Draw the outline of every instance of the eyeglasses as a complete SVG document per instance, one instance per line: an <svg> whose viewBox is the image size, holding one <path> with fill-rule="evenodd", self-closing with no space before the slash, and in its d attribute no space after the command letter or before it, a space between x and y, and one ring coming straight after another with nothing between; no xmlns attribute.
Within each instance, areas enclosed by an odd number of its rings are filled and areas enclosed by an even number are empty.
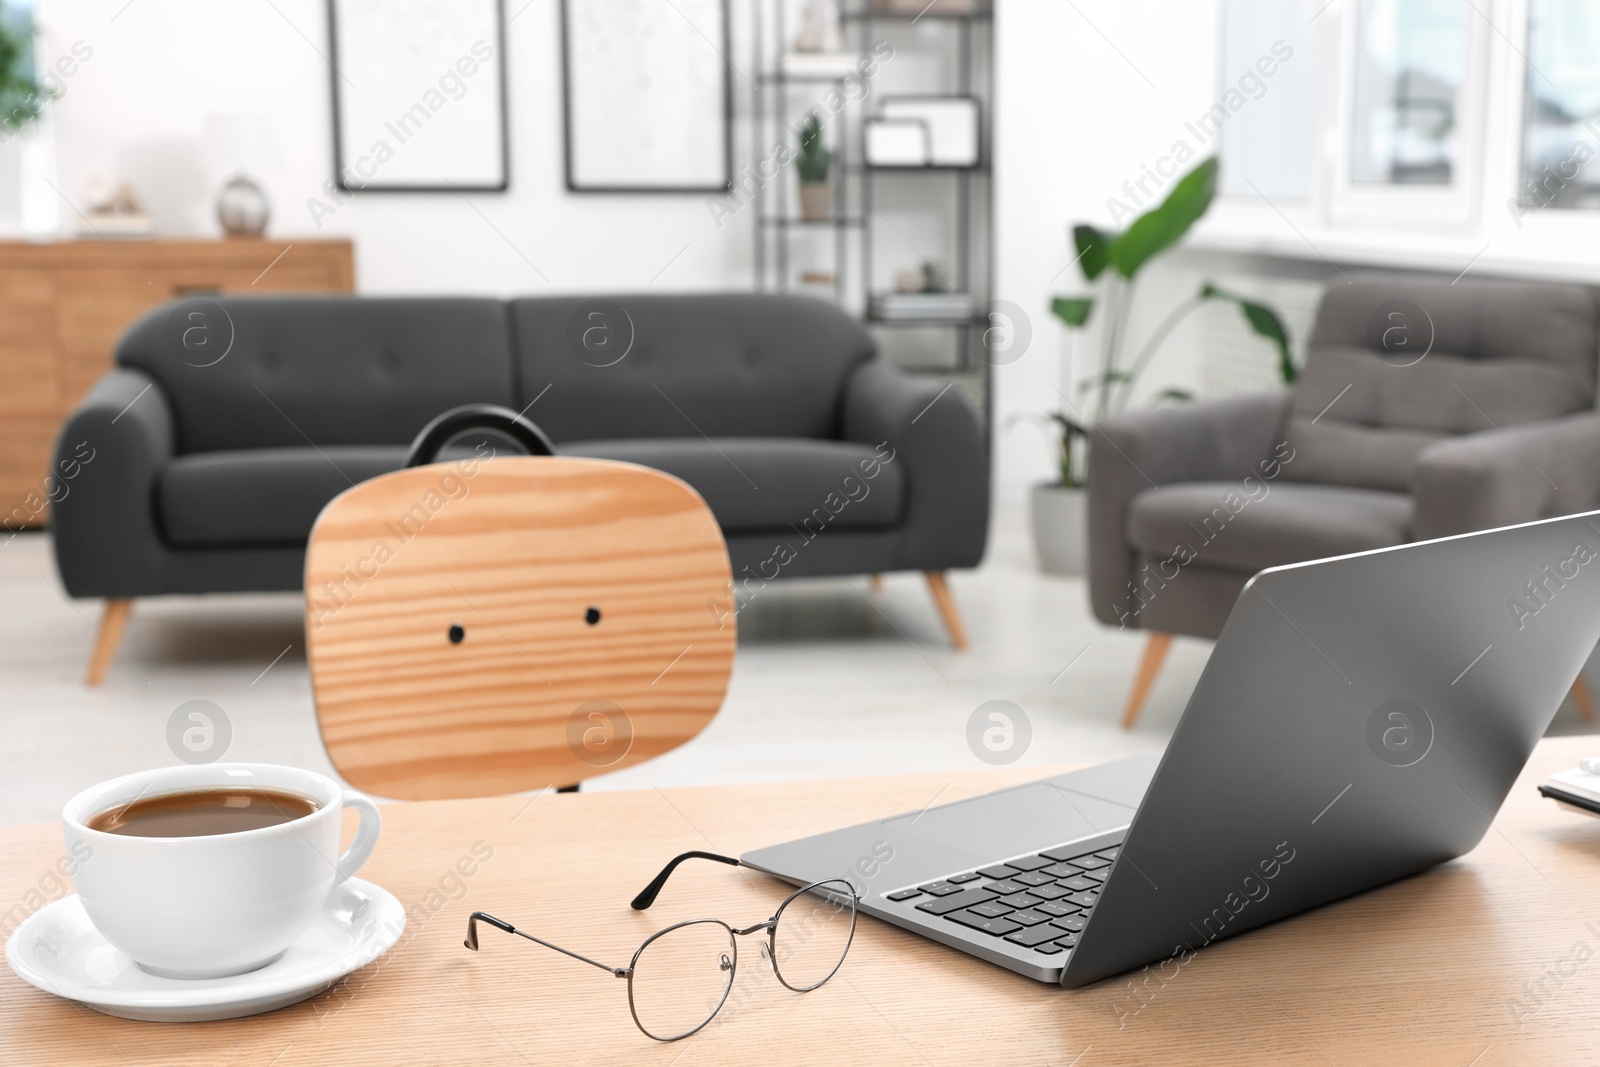
<svg viewBox="0 0 1600 1067"><path fill-rule="evenodd" d="M664 1043L690 1036L708 1025L727 1000L733 984L738 957L736 937L766 932L760 951L783 986L804 994L824 984L838 971L854 938L858 895L846 879L831 879L808 884L786 897L769 920L739 929L717 919L690 920L669 926L644 941L626 967L613 967L538 938L492 915L475 911L470 915L465 947L478 951L477 922L483 922L628 980L629 1008L635 1022L644 1035ZM738 859L693 850L675 857L630 904L641 912L653 904L672 872L685 860L699 858L739 867Z"/></svg>

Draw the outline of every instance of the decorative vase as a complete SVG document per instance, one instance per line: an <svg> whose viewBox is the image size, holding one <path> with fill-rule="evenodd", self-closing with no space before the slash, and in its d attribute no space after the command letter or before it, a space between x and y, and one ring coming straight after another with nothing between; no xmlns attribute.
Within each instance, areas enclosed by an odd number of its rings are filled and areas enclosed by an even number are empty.
<svg viewBox="0 0 1600 1067"><path fill-rule="evenodd" d="M240 173L226 183L218 195L216 209L218 222L228 236L258 237L263 233L270 217L270 204L264 192L256 182Z"/></svg>
<svg viewBox="0 0 1600 1067"><path fill-rule="evenodd" d="M799 195L801 218L807 221L822 221L832 217L831 186L826 180L821 182L803 181L799 183Z"/></svg>
<svg viewBox="0 0 1600 1067"><path fill-rule="evenodd" d="M1046 573L1066 575L1081 575L1085 569L1087 530L1087 491L1079 487L1065 487L1056 482L1035 485L1031 497L1030 515L1033 544L1039 567Z"/></svg>
<svg viewBox="0 0 1600 1067"><path fill-rule="evenodd" d="M812 0L801 12L800 29L793 46L797 52L838 53L844 49L838 0Z"/></svg>

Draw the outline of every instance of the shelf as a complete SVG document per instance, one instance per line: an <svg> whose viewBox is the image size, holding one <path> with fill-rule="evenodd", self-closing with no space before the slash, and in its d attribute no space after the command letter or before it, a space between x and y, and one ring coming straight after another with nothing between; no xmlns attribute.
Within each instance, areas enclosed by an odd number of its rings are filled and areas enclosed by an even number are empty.
<svg viewBox="0 0 1600 1067"><path fill-rule="evenodd" d="M936 0L920 12L906 11L889 11L875 10L842 12L841 19L848 21L914 21L923 20L959 22L966 21L987 21L993 18L993 9L983 9L964 12L936 10Z"/></svg>
<svg viewBox="0 0 1600 1067"><path fill-rule="evenodd" d="M811 220L795 218L762 218L758 220L761 225L777 228L804 227L855 227L864 225L865 219L856 217L838 217L832 218Z"/></svg>
<svg viewBox="0 0 1600 1067"><path fill-rule="evenodd" d="M968 327L985 322L977 317L967 318L881 318L870 313L865 316L865 321L869 324L888 327L918 327L925 328L948 327Z"/></svg>
<svg viewBox="0 0 1600 1067"><path fill-rule="evenodd" d="M932 165L894 165L848 164L845 169L852 172L890 173L897 174L957 174L961 173L988 174L990 168L985 164L970 166Z"/></svg>
<svg viewBox="0 0 1600 1067"><path fill-rule="evenodd" d="M852 75L842 75L815 73L759 72L757 76L757 81L763 84L820 83L839 83Z"/></svg>

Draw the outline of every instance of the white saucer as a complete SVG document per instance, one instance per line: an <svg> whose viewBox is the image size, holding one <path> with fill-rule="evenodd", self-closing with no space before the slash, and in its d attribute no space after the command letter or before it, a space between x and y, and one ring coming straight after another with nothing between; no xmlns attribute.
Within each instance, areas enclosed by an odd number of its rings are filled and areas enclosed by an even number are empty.
<svg viewBox="0 0 1600 1067"><path fill-rule="evenodd" d="M316 996L347 974L375 960L396 943L405 926L405 910L391 893L362 879L351 878L334 890L321 913L277 961L252 972L227 978L190 980L164 978L144 972L130 958L109 944L90 922L75 893L38 911L18 926L6 944L6 960L15 974L37 988L81 1003L107 1015L142 1021L195 1022L236 1018L271 1011Z"/></svg>

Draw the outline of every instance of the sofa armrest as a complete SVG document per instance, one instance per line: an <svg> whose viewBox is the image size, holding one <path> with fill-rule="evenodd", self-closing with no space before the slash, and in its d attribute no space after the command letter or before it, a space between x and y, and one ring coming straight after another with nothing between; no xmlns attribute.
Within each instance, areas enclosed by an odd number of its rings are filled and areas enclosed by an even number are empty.
<svg viewBox="0 0 1600 1067"><path fill-rule="evenodd" d="M142 372L119 368L102 377L65 421L56 445L53 472L60 479L61 492L52 509L53 546L58 569L70 596L132 597L161 591L163 546L155 515L155 485L160 473L175 451L174 428L169 401L159 385Z"/></svg>
<svg viewBox="0 0 1600 1067"><path fill-rule="evenodd" d="M1420 540L1498 527L1600 507L1600 415L1587 412L1562 418L1453 437L1425 447L1419 455L1412 486L1415 505L1414 534Z"/></svg>
<svg viewBox="0 0 1600 1067"><path fill-rule="evenodd" d="M1144 490L1173 483L1269 476L1260 464L1284 459L1273 452L1282 440L1289 401L1287 390L1151 409L1103 420L1095 427L1088 452L1088 586L1093 612L1104 623L1128 625L1132 615L1130 592L1136 565L1136 553L1127 541L1128 512L1134 497Z"/></svg>
<svg viewBox="0 0 1600 1067"><path fill-rule="evenodd" d="M987 536L990 498L987 448L976 412L959 391L940 381L914 377L877 358L863 364L845 384L841 433L845 440L892 448L893 463L902 464L907 495L898 564L903 569L932 570L976 566L983 557Z"/></svg>

